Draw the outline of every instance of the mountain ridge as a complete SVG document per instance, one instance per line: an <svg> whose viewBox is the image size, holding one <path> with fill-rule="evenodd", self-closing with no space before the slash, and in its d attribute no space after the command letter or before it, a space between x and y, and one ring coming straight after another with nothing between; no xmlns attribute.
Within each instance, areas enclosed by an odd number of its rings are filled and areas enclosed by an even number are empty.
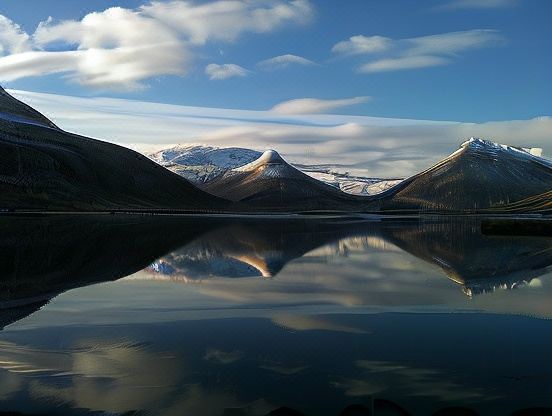
<svg viewBox="0 0 552 416"><path fill-rule="evenodd" d="M0 209L7 210L61 211L149 210L156 211L173 210L205 212L210 211L222 211L227 209L228 203L202 191L178 175L160 166L141 154L120 146L66 132L57 127L44 116L34 110L30 111L27 107L3 90L0 96L0 110L16 116L8 119L0 117L0 191L2 195Z"/></svg>
<svg viewBox="0 0 552 416"><path fill-rule="evenodd" d="M400 181L382 181L370 183L370 178L364 178L366 184L356 184L363 189L373 186L377 192L359 195L345 192L337 186L318 179L287 162L274 149L262 153L249 149L231 148L224 150L213 148L207 150L197 147L188 155L177 149L158 153L156 160L121 146L63 131L43 115L2 90L0 97L0 211L66 212L77 211L128 211L184 213L267 214L379 214L383 215L474 214L489 215L552 214L552 161L532 154L532 150L497 144L487 140L473 138L463 143L457 151L425 170ZM185 163L198 163L199 177L191 181L167 165L172 163L182 167Z"/></svg>

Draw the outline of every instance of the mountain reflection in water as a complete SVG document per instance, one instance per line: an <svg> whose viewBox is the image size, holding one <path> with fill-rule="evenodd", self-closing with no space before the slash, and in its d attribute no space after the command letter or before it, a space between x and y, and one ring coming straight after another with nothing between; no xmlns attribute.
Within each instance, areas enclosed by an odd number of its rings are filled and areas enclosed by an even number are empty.
<svg viewBox="0 0 552 416"><path fill-rule="evenodd" d="M350 218L227 219L90 215L84 216L0 217L0 410L39 414L96 414L142 411L151 414L238 415L295 414L291 410L310 415L365 414L431 414L453 405L484 414L509 414L519 409L552 406L552 364L547 357L552 346L551 300L552 237L482 235L479 218L439 218L411 221L373 221Z"/></svg>

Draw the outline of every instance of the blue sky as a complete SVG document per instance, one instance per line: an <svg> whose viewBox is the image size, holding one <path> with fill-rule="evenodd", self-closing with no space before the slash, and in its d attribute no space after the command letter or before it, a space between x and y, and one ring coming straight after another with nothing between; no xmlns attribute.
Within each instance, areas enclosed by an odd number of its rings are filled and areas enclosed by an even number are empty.
<svg viewBox="0 0 552 416"><path fill-rule="evenodd" d="M315 100L297 102L291 107L284 107L283 112L327 112L353 115L476 122L527 119L549 114L552 107L552 52L552 2L535 0L368 1L364 0L343 2L266 0L256 2L236 1L232 12L214 15L212 11L228 4L201 1L193 2L167 2L89 0L85 2L66 0L2 0L0 12L5 18L0 25L0 80L7 88L85 97L116 97L193 106L259 110L267 110L287 100L310 98ZM118 48L139 48L148 43L152 46L142 54L154 56L144 58L140 52L103 56L103 68L97 69L90 49L110 52ZM288 66L259 62L283 55L278 61ZM108 19L106 9L116 6L122 8ZM93 11L98 18L89 25Z"/></svg>

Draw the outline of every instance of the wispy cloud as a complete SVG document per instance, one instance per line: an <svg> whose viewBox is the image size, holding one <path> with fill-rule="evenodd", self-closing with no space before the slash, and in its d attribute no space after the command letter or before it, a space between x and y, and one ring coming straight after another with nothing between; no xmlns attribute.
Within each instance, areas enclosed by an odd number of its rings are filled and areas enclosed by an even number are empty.
<svg viewBox="0 0 552 416"><path fill-rule="evenodd" d="M394 41L389 38L377 35L373 36L356 35L351 37L347 40L339 42L332 47L332 52L341 54L352 55L374 53L384 51L392 47Z"/></svg>
<svg viewBox="0 0 552 416"><path fill-rule="evenodd" d="M441 4L434 8L434 10L448 10L471 9L494 9L512 7L518 4L518 0L455 0Z"/></svg>
<svg viewBox="0 0 552 416"><path fill-rule="evenodd" d="M360 66L357 71L367 73L400 70L444 65L452 62L459 57L460 53L476 49L500 45L505 41L498 31L486 29L476 29L467 31L453 32L403 39L393 39L380 36L372 36L368 37L361 35L354 36L338 43L332 48L332 52L344 55L372 55L375 59Z"/></svg>
<svg viewBox="0 0 552 416"><path fill-rule="evenodd" d="M179 144L200 143L215 146L231 146L258 149L275 148L290 162L335 164L337 160L350 173L369 176L403 177L421 171L454 151L463 140L472 136L477 136L516 146L527 147L543 147L545 156L552 153L550 134L552 130L552 117L543 117L531 119L478 123L436 122L419 120L390 119L359 116L320 114L298 115L279 114L274 112L193 107L152 103L120 99L94 98L82 98L18 91L10 92L52 118L56 124L70 131L120 144L146 153Z"/></svg>
<svg viewBox="0 0 552 416"><path fill-rule="evenodd" d="M232 42L245 33L267 33L278 29L287 24L305 24L312 18L312 7L308 0L269 0L259 3L242 0L229 1L220 0L201 4L178 1L161 2L155 1L134 9L114 7L101 11L89 13L81 20L56 21L52 18L40 23L31 37L16 24L4 16L0 16L0 81L9 81L24 77L58 73L63 73L69 79L84 85L103 88L134 89L144 87L143 81L158 75L185 75L191 69L197 49L211 41Z"/></svg>
<svg viewBox="0 0 552 416"><path fill-rule="evenodd" d="M7 55L7 54L24 52L30 49L30 40L29 35L24 32L19 25L16 24L5 16L0 15L0 56Z"/></svg>
<svg viewBox="0 0 552 416"><path fill-rule="evenodd" d="M444 65L449 63L449 59L441 57L421 55L417 56L409 56L397 58L383 59L361 65L358 69L358 72L365 73L390 71L419 68Z"/></svg>
<svg viewBox="0 0 552 416"><path fill-rule="evenodd" d="M213 63L206 66L205 70L205 74L207 74L211 80L222 80L234 77L244 77L250 72L242 67L238 65L234 64L215 64Z"/></svg>
<svg viewBox="0 0 552 416"><path fill-rule="evenodd" d="M257 63L258 67L264 70L274 70L287 68L291 65L310 66L316 65L316 63L310 60L303 57L291 54L285 54L261 61Z"/></svg>
<svg viewBox="0 0 552 416"><path fill-rule="evenodd" d="M312 114L329 112L338 108L360 104L369 101L371 97L363 96L344 99L325 100L321 99L309 98L294 99L280 103L274 106L270 111L279 114Z"/></svg>

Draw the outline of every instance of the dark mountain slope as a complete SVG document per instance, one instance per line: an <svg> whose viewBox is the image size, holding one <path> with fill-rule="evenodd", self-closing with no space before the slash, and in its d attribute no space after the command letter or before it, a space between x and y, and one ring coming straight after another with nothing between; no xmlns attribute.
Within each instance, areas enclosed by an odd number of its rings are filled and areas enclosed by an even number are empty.
<svg viewBox="0 0 552 416"><path fill-rule="evenodd" d="M58 129L58 127L46 117L28 105L16 99L7 93L4 89L0 87L0 119L5 119L25 122L30 124L32 123Z"/></svg>
<svg viewBox="0 0 552 416"><path fill-rule="evenodd" d="M381 207L382 211L391 212L398 211L447 213L451 212L472 213L552 213L552 162L542 158L534 156L523 150L479 139L469 139L459 150L429 169L407 179L382 194Z"/></svg>
<svg viewBox="0 0 552 416"><path fill-rule="evenodd" d="M123 147L65 132L59 129L45 117L9 95L4 90L0 91L0 209L52 211L135 210L176 210L202 212L225 210L228 203L200 190L183 178L158 165L139 153Z"/></svg>
<svg viewBox="0 0 552 416"><path fill-rule="evenodd" d="M369 208L372 199L365 197L347 194L307 175L285 162L276 151L270 150L265 152L256 160L239 168L229 171L224 175L206 183L202 188L212 194L229 200L242 202L246 209L269 212L302 212L355 211L360 212Z"/></svg>

